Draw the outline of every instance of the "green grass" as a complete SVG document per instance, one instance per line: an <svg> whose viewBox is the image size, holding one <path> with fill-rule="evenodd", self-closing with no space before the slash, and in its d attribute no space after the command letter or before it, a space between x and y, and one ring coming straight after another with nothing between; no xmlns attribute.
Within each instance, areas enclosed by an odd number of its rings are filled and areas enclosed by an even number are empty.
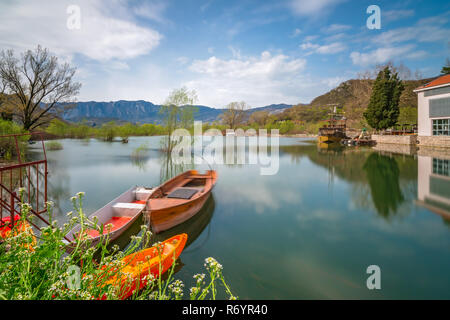
<svg viewBox="0 0 450 320"><path fill-rule="evenodd" d="M51 151L63 150L63 146L60 142L56 141L51 141L46 143L45 142L45 146L46 150Z"/></svg>
<svg viewBox="0 0 450 320"><path fill-rule="evenodd" d="M31 234L26 232L21 233L15 232L14 236L6 238L0 245L0 300L93 300L101 298L116 300L122 296L119 282L109 281L115 275L119 278L124 275L120 271L123 266L122 258L148 246L151 234L146 225L142 226L140 235L132 237L130 245L122 252L116 245L110 248L108 238L94 247L90 247L89 238L80 238L75 241L74 250L69 254L65 251L66 246L63 241L64 237L72 228L77 223L81 225L81 233L88 228L94 228L101 232L106 226L100 225L95 221L89 220L85 215L82 208L84 193L78 193L76 197L72 197L74 210L68 214L70 220L60 228L56 221L52 221L51 203L49 203L50 226L43 228L32 251L28 248L33 244L33 238ZM194 275L195 285L189 289L189 300L217 299L217 291L220 287L230 299L236 299L225 281L222 271L222 266L213 258L206 258L205 265L208 276L204 274ZM145 287L140 292L136 290L130 299L137 300L149 299L164 300L181 299L185 298L183 281L173 279L176 263L174 263L166 275L155 278L151 277L147 278ZM31 218L29 214L30 206L22 203L22 219Z"/></svg>

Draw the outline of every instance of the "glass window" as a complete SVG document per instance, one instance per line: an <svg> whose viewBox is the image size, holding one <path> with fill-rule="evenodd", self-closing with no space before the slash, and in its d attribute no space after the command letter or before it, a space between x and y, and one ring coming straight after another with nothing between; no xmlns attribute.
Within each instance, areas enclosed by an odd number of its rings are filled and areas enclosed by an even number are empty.
<svg viewBox="0 0 450 320"><path fill-rule="evenodd" d="M433 135L443 135L450 136L450 119L438 119L436 120L431 120L433 121L432 132L433 130Z"/></svg>
<svg viewBox="0 0 450 320"><path fill-rule="evenodd" d="M450 160L448 160L433 158L433 173L436 174L446 176L450 176Z"/></svg>

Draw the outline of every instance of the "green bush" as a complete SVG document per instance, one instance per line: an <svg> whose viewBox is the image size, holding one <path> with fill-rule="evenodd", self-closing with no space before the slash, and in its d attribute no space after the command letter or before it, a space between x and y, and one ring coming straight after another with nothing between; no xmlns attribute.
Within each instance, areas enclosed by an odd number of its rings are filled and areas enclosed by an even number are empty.
<svg viewBox="0 0 450 320"><path fill-rule="evenodd" d="M60 142L56 141L49 141L51 142L46 142L45 145L46 150L51 151L63 150L63 146Z"/></svg>
<svg viewBox="0 0 450 320"><path fill-rule="evenodd" d="M0 157L7 160L11 160L15 156L17 156L17 150L15 140L13 137L4 137L0 139ZM0 136L27 133L21 126L12 121L4 120L0 119ZM30 136L25 136L17 137L19 150L21 156L24 156L28 139L29 141Z"/></svg>

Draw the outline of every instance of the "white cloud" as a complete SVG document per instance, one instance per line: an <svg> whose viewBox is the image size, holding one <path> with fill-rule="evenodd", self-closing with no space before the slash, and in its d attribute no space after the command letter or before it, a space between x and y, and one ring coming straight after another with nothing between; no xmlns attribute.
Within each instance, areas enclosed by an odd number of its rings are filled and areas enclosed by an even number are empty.
<svg viewBox="0 0 450 320"><path fill-rule="evenodd" d="M414 49L415 45L408 45L400 47L387 47L379 48L367 53L353 52L350 54L353 64L361 66L367 66L377 64L381 64L400 57L403 58L407 56Z"/></svg>
<svg viewBox="0 0 450 320"><path fill-rule="evenodd" d="M347 0L312 0L314 1L308 0L291 0L291 7L294 11L295 14L303 16L310 16L319 15L327 12L333 8L336 5Z"/></svg>
<svg viewBox="0 0 450 320"><path fill-rule="evenodd" d="M131 14L121 1L91 0L85 0L77 1L81 15L81 28L71 30L67 28L67 19L71 16L66 13L67 7L73 3L67 0L54 1L50 0L34 1L19 0L0 3L0 49L11 48L21 51L35 47L39 44L50 49L54 53L66 59L70 59L77 54L99 61L105 61L115 59L128 59L146 54L159 45L162 35L153 29L139 26L133 20ZM114 6L114 10L107 9Z"/></svg>
<svg viewBox="0 0 450 320"><path fill-rule="evenodd" d="M200 77L185 84L189 87L195 88L202 103L217 107L222 107L232 101L243 100L253 106L261 106L276 102L297 103L302 99L298 90L306 85L302 75L306 63L306 59L294 59L282 54L273 55L267 51L263 51L259 57L234 58L229 60L220 59L214 56L206 60L197 60L192 63L189 69Z"/></svg>
<svg viewBox="0 0 450 320"><path fill-rule="evenodd" d="M168 2L159 0L157 1L147 1L136 6L132 9L134 14L141 17L155 21L161 23L168 23L169 21L164 17L164 13L167 7Z"/></svg>
<svg viewBox="0 0 450 320"><path fill-rule="evenodd" d="M335 42L327 45L323 45L316 49L316 52L322 54L333 54L341 52L345 50L346 48L347 47L343 44L339 42Z"/></svg>
<svg viewBox="0 0 450 320"><path fill-rule="evenodd" d="M300 48L303 50L311 50L308 54L308 55L313 53L324 54L335 54L343 51L347 48L344 44L340 42L336 42L324 45L322 45L314 44L310 42L307 42L302 44L301 43Z"/></svg>
<svg viewBox="0 0 450 320"><path fill-rule="evenodd" d="M181 56L176 59L176 60L180 65L184 65L188 63L190 59L189 58L184 56Z"/></svg>
<svg viewBox="0 0 450 320"><path fill-rule="evenodd" d="M418 23L413 26L394 29L382 33L373 39L376 42L385 45L409 41L426 42L435 42L448 41L450 33L450 29L448 27L448 13L443 14L443 15L425 18L418 21Z"/></svg>
<svg viewBox="0 0 450 320"><path fill-rule="evenodd" d="M293 32L291 36L292 37L296 37L302 33L301 29L297 28L296 28Z"/></svg>
<svg viewBox="0 0 450 320"><path fill-rule="evenodd" d="M389 22L398 20L414 16L414 10L410 9L406 10L383 10L382 13L382 21L385 22Z"/></svg>
<svg viewBox="0 0 450 320"><path fill-rule="evenodd" d="M332 33L345 31L351 29L351 26L347 25L339 24L331 24L331 25L325 28L323 28L323 31L328 33Z"/></svg>
<svg viewBox="0 0 450 320"><path fill-rule="evenodd" d="M404 42L408 41L429 42L434 42L445 41L449 39L450 29L447 29L436 26L414 26L412 27L400 28L392 30L387 31L374 38L375 42L383 44L390 44Z"/></svg>
<svg viewBox="0 0 450 320"><path fill-rule="evenodd" d="M320 47L320 45L311 43L312 42L306 42L302 44L301 43L300 48L303 50L308 50L312 49L314 50Z"/></svg>
<svg viewBox="0 0 450 320"><path fill-rule="evenodd" d="M314 40L318 38L318 36L316 35L309 35L311 36L306 36L304 39L305 42L309 42Z"/></svg>
<svg viewBox="0 0 450 320"><path fill-rule="evenodd" d="M324 84L329 88L331 89L336 87L341 83L347 80L349 78L342 77L336 76L338 77L334 77L323 79L322 82Z"/></svg>

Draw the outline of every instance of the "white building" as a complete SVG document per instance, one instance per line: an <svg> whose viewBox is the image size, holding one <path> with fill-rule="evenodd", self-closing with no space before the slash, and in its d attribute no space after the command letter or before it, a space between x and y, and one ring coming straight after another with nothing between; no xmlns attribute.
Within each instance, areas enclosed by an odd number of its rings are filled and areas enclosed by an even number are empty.
<svg viewBox="0 0 450 320"><path fill-rule="evenodd" d="M414 90L418 95L418 140L420 145L428 145L442 147L450 147L450 75L444 75Z"/></svg>

